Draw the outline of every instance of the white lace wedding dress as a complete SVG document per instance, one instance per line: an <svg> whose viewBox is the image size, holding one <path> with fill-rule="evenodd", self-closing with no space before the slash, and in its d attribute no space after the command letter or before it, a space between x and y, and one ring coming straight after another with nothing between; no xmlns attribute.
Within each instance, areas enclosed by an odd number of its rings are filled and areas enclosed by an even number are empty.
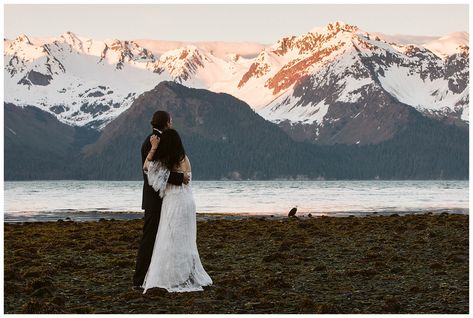
<svg viewBox="0 0 473 318"><path fill-rule="evenodd" d="M196 208L191 186L187 185L178 186L167 183L170 171L158 162L151 162L147 172L148 182L155 191L159 191L159 195L163 198L160 220L150 265L142 285L144 289L143 294L149 289L155 287L165 288L169 292L182 292L203 291L202 286L212 285L212 280L201 264L196 242Z"/></svg>

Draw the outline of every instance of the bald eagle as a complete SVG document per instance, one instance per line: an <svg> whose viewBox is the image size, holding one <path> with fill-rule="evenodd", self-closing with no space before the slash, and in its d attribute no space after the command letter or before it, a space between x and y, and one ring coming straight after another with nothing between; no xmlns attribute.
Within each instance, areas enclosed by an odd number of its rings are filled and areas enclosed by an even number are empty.
<svg viewBox="0 0 473 318"><path fill-rule="evenodd" d="M295 215L297 211L297 207L292 208L289 212L288 215L288 217L296 216Z"/></svg>

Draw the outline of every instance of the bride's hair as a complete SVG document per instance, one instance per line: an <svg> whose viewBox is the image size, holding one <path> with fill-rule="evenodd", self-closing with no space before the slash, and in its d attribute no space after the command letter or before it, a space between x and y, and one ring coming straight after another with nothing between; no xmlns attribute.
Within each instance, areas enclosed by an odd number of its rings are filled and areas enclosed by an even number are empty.
<svg viewBox="0 0 473 318"><path fill-rule="evenodd" d="M157 160L161 161L163 165L167 167L169 170L173 170L175 166L179 165L181 161L185 158L186 154L180 137L177 131L173 129L167 129L161 135L157 153Z"/></svg>

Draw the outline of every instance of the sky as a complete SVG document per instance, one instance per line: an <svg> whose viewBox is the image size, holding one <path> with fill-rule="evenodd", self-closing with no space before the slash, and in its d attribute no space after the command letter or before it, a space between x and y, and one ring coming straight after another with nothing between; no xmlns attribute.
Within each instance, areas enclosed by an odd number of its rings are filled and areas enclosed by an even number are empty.
<svg viewBox="0 0 473 318"><path fill-rule="evenodd" d="M80 36L101 40L113 38L124 39L148 39L184 41L188 42L209 41L273 43L284 36L305 34L315 27L319 27L338 20L355 25L364 31L391 34L402 34L432 36L442 36L454 32L469 31L468 4L449 5L443 4L399 4L389 5L367 4L339 4L335 5L309 4L288 5L284 4L177 4L74 4L6 4L4 8L4 38L12 39L22 34L34 37L55 37L69 30Z"/></svg>

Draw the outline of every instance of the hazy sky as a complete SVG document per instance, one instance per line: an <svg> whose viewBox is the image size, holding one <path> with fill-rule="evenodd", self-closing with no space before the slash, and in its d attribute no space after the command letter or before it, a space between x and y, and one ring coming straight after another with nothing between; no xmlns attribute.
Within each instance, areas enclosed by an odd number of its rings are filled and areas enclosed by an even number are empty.
<svg viewBox="0 0 473 318"><path fill-rule="evenodd" d="M322 26L337 20L356 25L365 31L392 34L430 35L440 36L459 31L469 31L468 4L449 5L431 4L402 5L341 4L337 5L307 4L295 5L274 4L270 5L190 4L171 5L167 4L140 4L136 5L116 4L95 5L91 4L51 4L47 5L27 4L9 4L4 6L4 37L11 39L23 33L32 36L57 36L67 31L71 31L81 36L94 38L100 40L111 38L128 39L150 39L188 41L216 41L273 43L283 36L303 34L318 26Z"/></svg>

